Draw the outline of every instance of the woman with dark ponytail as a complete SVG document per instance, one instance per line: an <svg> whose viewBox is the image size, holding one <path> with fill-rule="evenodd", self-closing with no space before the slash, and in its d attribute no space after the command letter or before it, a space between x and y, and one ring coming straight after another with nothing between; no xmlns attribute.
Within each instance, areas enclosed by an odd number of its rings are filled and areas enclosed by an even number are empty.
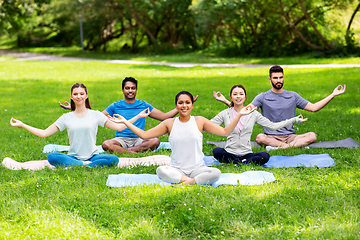
<svg viewBox="0 0 360 240"><path fill-rule="evenodd" d="M70 148L67 154L53 152L48 155L47 160L49 164L56 167L61 166L65 167L72 166L78 166L85 165L89 167L98 167L116 165L119 161L118 157L114 155L99 154L98 148L96 146L96 137L99 126L105 127L104 126L120 131L127 127L123 124L117 124L109 120L104 114L99 111L91 110L87 89L82 83L75 83L71 89L71 112L64 114L54 123L44 130L27 125L18 120L11 118L10 122L11 126L18 127L22 127L36 135L44 138L62 130L67 129L68 133ZM8 157L3 165L11 167L19 165L19 169L23 165L28 167L37 164L43 166L47 165L40 161L27 162L26 164L17 162L9 158ZM130 120L133 122L141 117L145 117L149 114L146 109Z"/></svg>

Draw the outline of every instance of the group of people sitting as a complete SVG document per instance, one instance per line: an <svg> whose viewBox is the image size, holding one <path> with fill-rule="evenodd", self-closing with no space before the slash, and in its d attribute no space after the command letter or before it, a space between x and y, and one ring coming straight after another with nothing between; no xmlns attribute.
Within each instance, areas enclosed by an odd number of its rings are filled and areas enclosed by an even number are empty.
<svg viewBox="0 0 360 240"><path fill-rule="evenodd" d="M330 95L314 104L304 99L297 93L283 89L284 79L283 69L279 66L272 66L269 72L269 77L272 87L269 91L261 93L246 107L244 103L247 98L246 89L241 85L235 85L230 89L230 102L219 92L214 92L214 98L226 104L228 108L222 111L210 120L200 116L192 116L191 112L196 100L190 92L184 91L179 92L175 98L175 109L165 113L155 108L146 102L136 99L137 87L137 80L131 77L125 78L122 83L122 91L124 95L124 99L114 102L102 112L91 110L87 89L83 84L79 83L74 84L71 89L71 103L65 102L59 106L72 111L64 114L54 123L44 130L27 125L19 120L11 118L10 125L16 127L22 127L40 137L46 137L64 129L68 131L70 148L67 154L54 152L49 154L46 160L26 162L21 163L9 158L4 158L3 165L10 168L25 168L35 165L53 167L67 167L79 165L84 165L90 167L97 167L117 165L120 159L115 155L107 154L100 154L96 144L96 138L98 126L107 127L116 130L115 138L103 142L102 146L105 151L118 153L143 151L156 149L161 144L157 137L168 134L172 151L170 165L158 167L156 173L161 180L175 184L212 184L218 180L221 173L219 169L206 166L202 149L203 131L213 134L227 137L225 148L215 148L212 155L219 161L224 163L264 165L270 158L268 152L261 152L253 153L250 139L255 122L264 127L265 134L260 134L255 138L258 144L267 146L267 150L275 148L302 147L317 141L316 134L312 132L296 135L293 124L308 120L300 115L295 117L296 108L314 112L318 111L324 107L336 96L345 92L346 86L338 85ZM146 116L162 121L159 125L144 132ZM255 110L261 108L262 114Z"/></svg>

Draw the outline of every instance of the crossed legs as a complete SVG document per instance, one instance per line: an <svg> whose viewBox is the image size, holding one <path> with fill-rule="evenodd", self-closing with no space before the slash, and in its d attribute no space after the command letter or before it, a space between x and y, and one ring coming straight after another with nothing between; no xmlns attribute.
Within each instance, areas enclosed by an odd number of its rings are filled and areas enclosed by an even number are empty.
<svg viewBox="0 0 360 240"><path fill-rule="evenodd" d="M111 139L112 140L107 140L102 143L102 147L105 151L122 153L127 152L137 153L137 152L149 150L149 149L152 150L156 149L159 145L160 144L160 140L156 138L151 138L153 139L142 140L144 141L140 144L136 146L128 148L124 148L118 141Z"/></svg>
<svg viewBox="0 0 360 240"><path fill-rule="evenodd" d="M215 183L219 179L221 175L221 171L219 169L205 166L196 168L189 174L184 173L181 169L169 166L159 166L156 171L158 177L165 182L172 183L181 183L189 185L199 184L204 185L209 185Z"/></svg>
<svg viewBox="0 0 360 240"><path fill-rule="evenodd" d="M285 149L291 147L303 147L308 145L316 141L317 137L315 133L313 132L306 132L308 133L298 135L292 134L295 136L292 138L288 138L291 140L287 141L283 141L276 136L272 135L262 134L257 135L256 140L257 144L263 145L277 147Z"/></svg>

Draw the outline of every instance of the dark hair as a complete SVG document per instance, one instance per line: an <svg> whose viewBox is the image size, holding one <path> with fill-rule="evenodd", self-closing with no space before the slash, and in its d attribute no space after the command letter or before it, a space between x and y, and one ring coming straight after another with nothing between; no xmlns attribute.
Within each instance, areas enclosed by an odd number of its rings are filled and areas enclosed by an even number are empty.
<svg viewBox="0 0 360 240"><path fill-rule="evenodd" d="M244 90L245 96L248 95L246 93L246 89L241 85L235 85L231 88L230 92L230 96L231 98L232 91L236 88L240 88ZM234 107L234 104L232 100L231 103L231 107Z"/></svg>
<svg viewBox="0 0 360 240"><path fill-rule="evenodd" d="M137 87L138 82L135 78L131 77L126 77L122 82L122 89L124 89L126 82L131 82L135 84L136 85L136 89Z"/></svg>
<svg viewBox="0 0 360 240"><path fill-rule="evenodd" d="M274 73L279 72L284 73L284 72L281 66L277 65L275 65L271 67L269 71L269 77L271 77L272 73Z"/></svg>
<svg viewBox="0 0 360 240"><path fill-rule="evenodd" d="M182 91L178 93L175 98L175 104L177 104L178 99L180 95L185 95L189 96L192 103L194 103L194 99L192 94L190 92L186 91Z"/></svg>
<svg viewBox="0 0 360 240"><path fill-rule="evenodd" d="M71 95L73 91L73 89L78 88L83 88L85 90L86 94L88 94L87 89L85 85L81 83L77 83L73 85L71 89ZM88 97L85 101L85 104L86 108L91 109L89 98ZM75 111L75 110L76 107L74 102L71 98L71 111Z"/></svg>

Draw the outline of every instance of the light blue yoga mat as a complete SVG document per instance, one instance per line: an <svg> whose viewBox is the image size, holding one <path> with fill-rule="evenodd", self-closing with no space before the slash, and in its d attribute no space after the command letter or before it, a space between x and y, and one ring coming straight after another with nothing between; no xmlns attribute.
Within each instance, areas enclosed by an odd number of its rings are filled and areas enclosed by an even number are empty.
<svg viewBox="0 0 360 240"><path fill-rule="evenodd" d="M301 154L303 155L289 156L271 156L269 160L263 167L272 168L276 168L297 167L328 167L336 165L334 161L328 154ZM205 156L204 159L206 165L209 166L222 164L212 156Z"/></svg>
<svg viewBox="0 0 360 240"><path fill-rule="evenodd" d="M276 180L273 174L265 171L247 171L242 173L222 173L220 179L215 183L209 186L216 187L222 185L260 185L265 183L272 182ZM166 186L170 186L170 184L162 182L156 175L152 174L126 174L122 174L114 175L109 175L107 181L106 185L110 187L119 187L134 186L154 184L160 184Z"/></svg>
<svg viewBox="0 0 360 240"><path fill-rule="evenodd" d="M71 146L66 145L50 144L46 144L43 149L43 153L60 152L68 151L70 147ZM161 142L157 149L153 150L156 151L160 149L171 149L171 146L169 142ZM101 145L98 145L97 147L99 151L99 153L104 153L104 151Z"/></svg>
<svg viewBox="0 0 360 240"><path fill-rule="evenodd" d="M302 155L290 156L271 156L269 160L266 164L263 165L263 167L272 168L276 168L297 167L330 167L335 165L335 163L333 159L328 155L330 154L300 154Z"/></svg>

